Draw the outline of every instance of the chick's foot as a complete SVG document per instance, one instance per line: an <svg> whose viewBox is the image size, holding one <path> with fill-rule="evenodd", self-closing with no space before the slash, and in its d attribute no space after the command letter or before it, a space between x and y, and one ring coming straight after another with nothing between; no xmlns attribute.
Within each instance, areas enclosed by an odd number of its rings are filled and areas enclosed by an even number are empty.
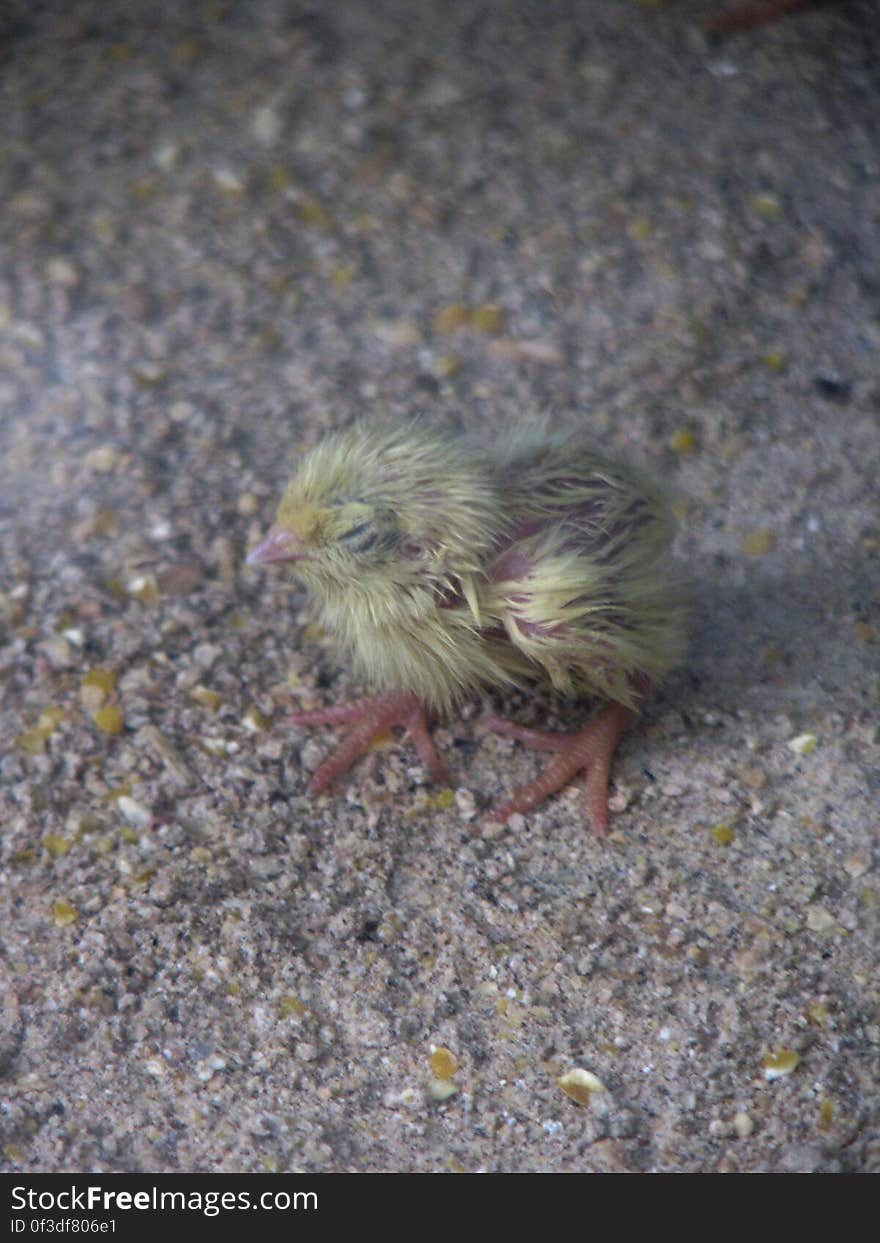
<svg viewBox="0 0 880 1243"><path fill-rule="evenodd" d="M409 734L420 760L434 782L448 782L446 769L431 736L424 707L415 695L402 692L391 692L361 699L349 704L294 714L287 718L289 722L300 726L341 725L350 726L339 746L316 770L308 784L308 793L313 796L321 793L340 775L348 770L358 758L365 754L378 739L394 727L401 727Z"/></svg>
<svg viewBox="0 0 880 1243"><path fill-rule="evenodd" d="M556 753L556 757L536 780L518 790L508 802L490 814L490 820L502 822L514 813L526 814L551 795L562 789L582 770L586 771L587 806L594 830L600 837L607 834L609 821L608 784L612 759L620 738L636 715L632 710L619 703L608 703L589 724L575 734L565 735L525 728L492 715L483 721L486 728L539 749Z"/></svg>

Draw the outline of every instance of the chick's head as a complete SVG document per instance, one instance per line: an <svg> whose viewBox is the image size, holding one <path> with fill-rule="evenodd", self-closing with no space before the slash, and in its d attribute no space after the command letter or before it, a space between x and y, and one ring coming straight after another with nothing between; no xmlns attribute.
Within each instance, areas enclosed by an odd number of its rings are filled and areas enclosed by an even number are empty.
<svg viewBox="0 0 880 1243"><path fill-rule="evenodd" d="M471 457L460 452L454 444L409 427L388 432L362 427L326 439L303 458L279 505L274 526L248 557L249 564L291 561L298 576L320 594L346 592L437 587L445 591L478 569L499 533L498 507L491 483Z"/></svg>

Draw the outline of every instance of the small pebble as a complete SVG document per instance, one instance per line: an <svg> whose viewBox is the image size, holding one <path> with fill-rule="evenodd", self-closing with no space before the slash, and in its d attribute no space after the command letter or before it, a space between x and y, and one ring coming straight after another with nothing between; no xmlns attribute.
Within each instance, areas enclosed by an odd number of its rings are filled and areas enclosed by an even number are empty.
<svg viewBox="0 0 880 1243"><path fill-rule="evenodd" d="M475 798L472 792L468 789L461 787L455 790L455 803L461 817L466 821L472 820L475 816L477 811Z"/></svg>
<svg viewBox="0 0 880 1243"><path fill-rule="evenodd" d="M800 1061L799 1055L794 1050L782 1048L776 1050L764 1058L763 1067L764 1077L769 1081L788 1076L796 1069Z"/></svg>
<svg viewBox="0 0 880 1243"><path fill-rule="evenodd" d="M122 795L116 801L123 818L131 825L138 828L145 828L150 825L152 816L150 811L130 796Z"/></svg>
<svg viewBox="0 0 880 1243"><path fill-rule="evenodd" d="M787 744L789 749L800 755L807 755L814 751L818 745L818 739L816 735L811 733L804 733L789 740Z"/></svg>
<svg viewBox="0 0 880 1243"><path fill-rule="evenodd" d="M431 1081L428 1089L431 1099L438 1102L442 1102L449 1099L453 1096L458 1093L459 1089L456 1085L447 1080L439 1079L435 1079Z"/></svg>
<svg viewBox="0 0 880 1243"><path fill-rule="evenodd" d="M581 1068L574 1068L560 1077L557 1081L564 1093L577 1103L583 1105L589 1104L593 1096L607 1091L604 1085L593 1073Z"/></svg>

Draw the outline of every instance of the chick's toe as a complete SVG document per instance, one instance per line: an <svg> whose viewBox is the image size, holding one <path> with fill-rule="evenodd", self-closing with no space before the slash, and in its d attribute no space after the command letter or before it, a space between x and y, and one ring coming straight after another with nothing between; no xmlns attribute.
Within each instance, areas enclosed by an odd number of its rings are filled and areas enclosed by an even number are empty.
<svg viewBox="0 0 880 1243"><path fill-rule="evenodd" d="M336 778L345 772L385 734L394 727L402 727L412 740L420 760L427 770L432 781L443 783L448 781L445 767L431 736L424 707L415 695L403 692L390 692L323 709L293 714L287 718L290 723L301 726L334 725L350 725L342 742L318 768L309 782L308 793L313 796L322 793Z"/></svg>
<svg viewBox="0 0 880 1243"><path fill-rule="evenodd" d="M609 703L582 729L575 734L567 735L528 729L494 716L485 721L488 728L542 750L555 751L556 757L535 781L520 788L507 803L490 813L490 820L502 822L514 813L526 814L566 785L581 771L586 770L587 807L594 830L600 837L607 834L609 821L608 784L612 759L620 739L636 715L633 710L619 703Z"/></svg>

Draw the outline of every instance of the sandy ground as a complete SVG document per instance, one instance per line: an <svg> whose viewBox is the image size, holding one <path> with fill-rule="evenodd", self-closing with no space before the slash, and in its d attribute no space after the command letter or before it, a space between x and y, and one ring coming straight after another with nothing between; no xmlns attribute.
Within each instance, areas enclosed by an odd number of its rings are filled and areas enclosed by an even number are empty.
<svg viewBox="0 0 880 1243"><path fill-rule="evenodd" d="M880 1169L878 964L878 462L880 455L880 90L877 6L867 0L823 8L714 45L701 30L715 3L542 2L161 4L20 1L0 16L0 420L2 959L0 1158L4 1169L38 1171L828 1171ZM332 703L356 688L294 586L241 564L303 448L360 415L392 423L419 411L435 427L500 437L520 420L543 416L652 471L675 492L694 604L690 658L655 698L618 755L612 837L590 834L577 788L500 830L484 830L480 812L538 770L534 755L473 728L480 708L437 731L458 789L430 788L405 745L389 745L315 802L303 782L331 741L283 724L290 704ZM591 706L517 696L503 705L517 720L571 727ZM579 1068L605 1085L577 1102L557 1082Z"/></svg>

